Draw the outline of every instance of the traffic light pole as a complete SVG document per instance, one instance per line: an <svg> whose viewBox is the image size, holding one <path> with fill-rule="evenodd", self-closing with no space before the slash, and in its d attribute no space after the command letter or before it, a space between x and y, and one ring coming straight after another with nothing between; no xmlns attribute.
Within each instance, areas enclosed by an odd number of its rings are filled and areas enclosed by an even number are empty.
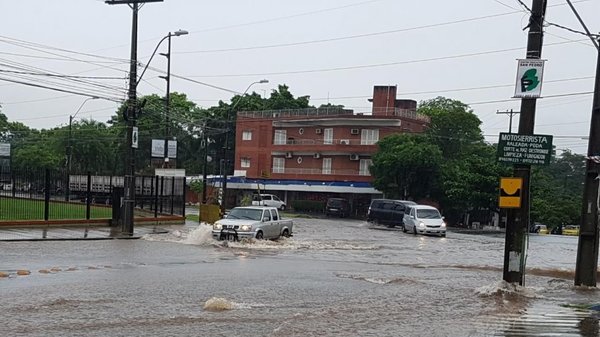
<svg viewBox="0 0 600 337"><path fill-rule="evenodd" d="M503 275L503 280L510 283L515 283L524 284L526 241L530 219L530 165L519 164L514 166L513 176L522 179L521 208L509 209L507 213L507 220ZM529 25L526 59L540 59L543 41L543 24L546 10L547 0L533 0ZM536 103L536 98L522 98L521 104L518 133L526 135L532 135L534 130Z"/></svg>

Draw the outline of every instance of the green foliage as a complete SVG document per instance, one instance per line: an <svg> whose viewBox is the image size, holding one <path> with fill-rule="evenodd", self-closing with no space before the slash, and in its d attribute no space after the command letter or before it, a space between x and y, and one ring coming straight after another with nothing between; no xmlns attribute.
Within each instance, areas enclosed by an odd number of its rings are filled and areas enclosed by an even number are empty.
<svg viewBox="0 0 600 337"><path fill-rule="evenodd" d="M374 178L374 186L383 192L387 197L403 199L417 199L429 196L430 191L435 185L439 172L439 168L442 161L441 150L427 138L422 135L408 134L397 134L385 138L378 142L379 150L373 157L373 165L370 170Z"/></svg>
<svg viewBox="0 0 600 337"><path fill-rule="evenodd" d="M203 189L203 182L199 180L193 180L192 182L191 180L189 187L191 191L197 194L198 194L202 193Z"/></svg>
<svg viewBox="0 0 600 337"><path fill-rule="evenodd" d="M539 222L545 224L551 228L563 224L579 224L582 204L583 186L585 175L585 160L584 156L570 153L571 152L564 152L558 157L553 159L549 166L542 166L536 167L532 170L531 179L531 215L532 221Z"/></svg>
<svg viewBox="0 0 600 337"><path fill-rule="evenodd" d="M295 211L304 212L304 211L309 212L321 212L324 210L325 206L325 202L321 201L307 200L295 200L293 201L292 202L292 207Z"/></svg>
<svg viewBox="0 0 600 337"><path fill-rule="evenodd" d="M248 194L242 198L240 202L240 206L248 206L252 205L252 196Z"/></svg>

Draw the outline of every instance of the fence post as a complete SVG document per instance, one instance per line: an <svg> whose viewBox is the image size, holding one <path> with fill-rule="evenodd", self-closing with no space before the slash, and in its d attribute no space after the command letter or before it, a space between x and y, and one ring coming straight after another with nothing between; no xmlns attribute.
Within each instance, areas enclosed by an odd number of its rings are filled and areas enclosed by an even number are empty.
<svg viewBox="0 0 600 337"><path fill-rule="evenodd" d="M175 185L175 177L171 177L171 185L170 208L170 214L173 215L174 211L174 197L175 191L174 193Z"/></svg>
<svg viewBox="0 0 600 337"><path fill-rule="evenodd" d="M87 173L87 182L86 201L86 220L89 220L90 218L90 209L92 196L91 193L92 186L91 188L91 173L89 170Z"/></svg>
<svg viewBox="0 0 600 337"><path fill-rule="evenodd" d="M141 189L141 201L140 208L143 209L144 209L144 203L145 197L144 193L145 189L145 176L142 176Z"/></svg>
<svg viewBox="0 0 600 337"><path fill-rule="evenodd" d="M16 194L16 190L15 175L13 170L11 166L11 181L12 193L12 197L15 198Z"/></svg>
<svg viewBox="0 0 600 337"><path fill-rule="evenodd" d="M153 187L154 195L154 217L157 218L158 216L158 190L159 176L155 176L155 183Z"/></svg>
<svg viewBox="0 0 600 337"><path fill-rule="evenodd" d="M186 189L187 185L186 183L186 179L187 178L183 177L182 182L182 196L183 194L182 201L182 215L185 219L186 213L186 196L187 198Z"/></svg>
<svg viewBox="0 0 600 337"><path fill-rule="evenodd" d="M163 213L164 194L164 176L162 176L161 177L160 195L161 196L160 201L160 212Z"/></svg>
<svg viewBox="0 0 600 337"><path fill-rule="evenodd" d="M46 168L45 173L44 194L44 220L47 221L49 220L49 213L50 193L50 170Z"/></svg>

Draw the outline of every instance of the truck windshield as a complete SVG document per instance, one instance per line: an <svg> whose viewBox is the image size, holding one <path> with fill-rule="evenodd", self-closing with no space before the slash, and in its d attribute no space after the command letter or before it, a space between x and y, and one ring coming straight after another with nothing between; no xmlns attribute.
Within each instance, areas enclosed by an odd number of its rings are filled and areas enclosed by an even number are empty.
<svg viewBox="0 0 600 337"><path fill-rule="evenodd" d="M258 209L235 208L231 210L227 216L227 218L236 219L244 219L261 221L262 219L262 210Z"/></svg>

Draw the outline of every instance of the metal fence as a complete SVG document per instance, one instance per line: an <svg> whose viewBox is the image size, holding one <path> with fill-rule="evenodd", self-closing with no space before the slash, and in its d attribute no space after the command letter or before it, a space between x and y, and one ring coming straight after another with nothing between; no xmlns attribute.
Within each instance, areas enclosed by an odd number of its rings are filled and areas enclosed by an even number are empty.
<svg viewBox="0 0 600 337"><path fill-rule="evenodd" d="M33 220L49 220L114 219L113 210L118 210L121 202L123 187L123 176L105 176L88 174L68 174L63 170L32 170L24 172L13 172L0 168L0 221ZM185 215L185 177L136 176L136 194L135 198L136 216L147 217L157 217L163 215Z"/></svg>

